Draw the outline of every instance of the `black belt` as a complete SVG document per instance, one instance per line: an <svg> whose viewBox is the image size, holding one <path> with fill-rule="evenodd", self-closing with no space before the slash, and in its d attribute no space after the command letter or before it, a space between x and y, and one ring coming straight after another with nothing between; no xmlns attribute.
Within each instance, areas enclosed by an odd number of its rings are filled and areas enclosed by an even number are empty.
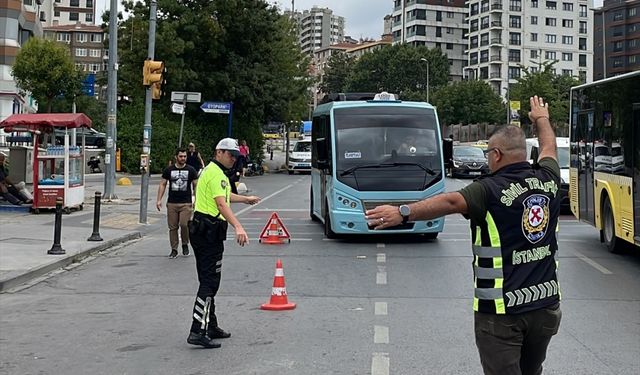
<svg viewBox="0 0 640 375"><path fill-rule="evenodd" d="M216 216L214 216L197 211L194 212L194 217L203 218L205 218L212 221L225 221L219 218L220 214L219 212Z"/></svg>

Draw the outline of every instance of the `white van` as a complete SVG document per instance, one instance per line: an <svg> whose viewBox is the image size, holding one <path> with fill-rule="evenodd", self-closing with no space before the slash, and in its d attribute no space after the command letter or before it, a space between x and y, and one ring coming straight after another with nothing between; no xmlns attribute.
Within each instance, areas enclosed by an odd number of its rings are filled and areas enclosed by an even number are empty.
<svg viewBox="0 0 640 375"><path fill-rule="evenodd" d="M311 140L304 139L306 140L301 140L296 143L292 150L289 151L288 172L289 174L293 174L296 171L300 171L311 172Z"/></svg>
<svg viewBox="0 0 640 375"><path fill-rule="evenodd" d="M561 181L559 196L561 200L561 212L567 212L570 210L569 203L568 188L569 190L569 163L570 159L569 144L569 137L556 137L557 150L558 154L558 161L560 169ZM526 138L527 158L531 164L538 161L539 149L538 138Z"/></svg>

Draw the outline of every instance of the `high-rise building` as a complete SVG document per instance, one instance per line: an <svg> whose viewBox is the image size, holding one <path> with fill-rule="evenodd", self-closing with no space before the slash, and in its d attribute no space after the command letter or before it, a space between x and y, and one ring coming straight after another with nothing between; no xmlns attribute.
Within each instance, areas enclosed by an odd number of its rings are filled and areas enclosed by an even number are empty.
<svg viewBox="0 0 640 375"><path fill-rule="evenodd" d="M297 23L298 29L299 41L302 51L307 54L312 55L315 50L335 44L343 42L345 37L344 35L345 21L344 17L334 15L332 10L328 8L313 7L312 9L299 12L294 12L294 17Z"/></svg>
<svg viewBox="0 0 640 375"><path fill-rule="evenodd" d="M0 3L0 58L0 121L15 113L31 113L37 111L37 104L30 94L21 94L16 85L11 72L12 67L21 48L30 37L42 35L42 28L36 8L32 5L28 5L22 0L5 0ZM0 129L0 144L5 144L5 133Z"/></svg>
<svg viewBox="0 0 640 375"><path fill-rule="evenodd" d="M469 11L469 46L468 53L469 63L465 70L465 76L488 81L497 93L503 96L508 96L508 88L522 73L522 65L535 73L543 63L557 61L553 68L555 73L573 76L584 82L592 81L593 9L593 0L554 1L534 0L469 0L467 4Z"/></svg>
<svg viewBox="0 0 640 375"><path fill-rule="evenodd" d="M605 0L602 7L594 10L593 79L597 80L640 69L640 0Z"/></svg>
<svg viewBox="0 0 640 375"><path fill-rule="evenodd" d="M450 80L462 80L463 69L467 64L467 57L466 52L468 41L466 37L468 29L467 19L467 9L465 5L465 0L393 0L393 7L391 31L393 35L393 44L406 43L417 46L421 45L431 48L439 48L447 55L450 65Z"/></svg>
<svg viewBox="0 0 640 375"><path fill-rule="evenodd" d="M43 26L47 26L64 25L80 23L85 24L94 24L96 20L96 0L23 0L25 3L32 2L37 5L40 2L39 9L44 18L43 22Z"/></svg>

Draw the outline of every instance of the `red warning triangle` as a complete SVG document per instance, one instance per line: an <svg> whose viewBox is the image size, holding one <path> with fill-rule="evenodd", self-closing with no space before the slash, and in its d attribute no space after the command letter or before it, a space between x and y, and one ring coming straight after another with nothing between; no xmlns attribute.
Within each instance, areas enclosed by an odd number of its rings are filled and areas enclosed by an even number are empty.
<svg viewBox="0 0 640 375"><path fill-rule="evenodd" d="M282 244L284 239L287 239L290 243L290 235L286 228L279 217L276 212L273 212L262 231L259 237L259 242L266 244Z"/></svg>

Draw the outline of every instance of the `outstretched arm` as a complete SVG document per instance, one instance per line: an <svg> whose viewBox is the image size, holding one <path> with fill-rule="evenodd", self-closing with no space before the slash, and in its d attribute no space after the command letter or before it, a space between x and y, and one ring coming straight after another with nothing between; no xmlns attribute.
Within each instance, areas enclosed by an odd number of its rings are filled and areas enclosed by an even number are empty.
<svg viewBox="0 0 640 375"><path fill-rule="evenodd" d="M551 158L557 161L557 152L556 137L549 118L548 103L544 103L543 98L536 96L530 98L531 111L529 113L529 117L536 129L540 150L538 160L540 160L546 157Z"/></svg>

